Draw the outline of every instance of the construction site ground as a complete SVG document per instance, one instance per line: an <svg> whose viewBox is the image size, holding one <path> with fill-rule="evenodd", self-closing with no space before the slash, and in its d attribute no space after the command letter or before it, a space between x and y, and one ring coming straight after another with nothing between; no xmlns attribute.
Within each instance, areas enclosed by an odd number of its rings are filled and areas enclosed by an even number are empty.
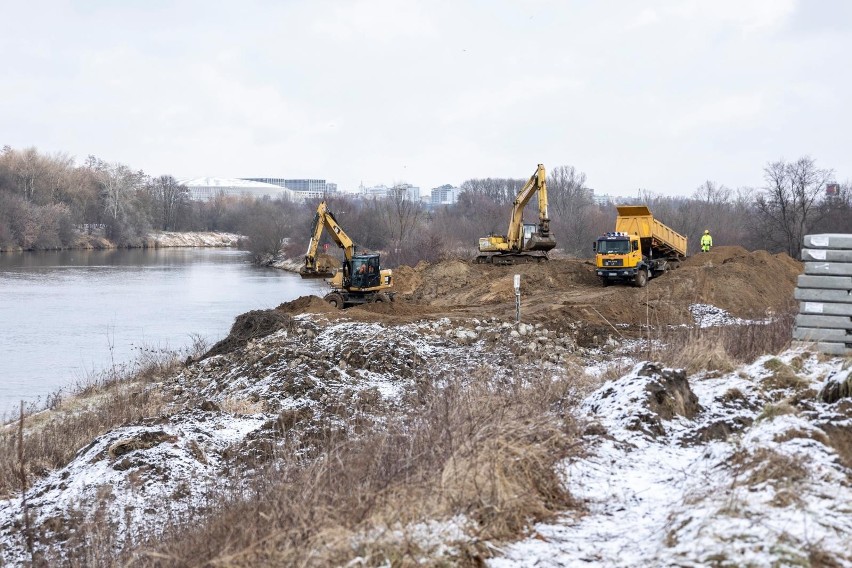
<svg viewBox="0 0 852 568"><path fill-rule="evenodd" d="M390 323L445 317L515 319L515 309L514 274L521 275L521 319L528 323L541 323L554 330L581 327L592 330L618 329L626 335L647 325L678 325L695 323L690 307L700 303L715 306L738 318L762 320L791 307L797 275L801 273L802 264L783 253L773 255L765 251L750 252L739 246L726 246L687 258L677 268L649 281L646 287L638 288L626 283L604 286L595 273L594 260L554 259L545 262L505 266L482 265L460 260L448 260L432 264L421 263L414 267L401 266L394 269L395 302L369 304L345 310L346 318ZM278 307L279 311L289 313L324 312L333 317L335 309L314 298L301 298Z"/></svg>

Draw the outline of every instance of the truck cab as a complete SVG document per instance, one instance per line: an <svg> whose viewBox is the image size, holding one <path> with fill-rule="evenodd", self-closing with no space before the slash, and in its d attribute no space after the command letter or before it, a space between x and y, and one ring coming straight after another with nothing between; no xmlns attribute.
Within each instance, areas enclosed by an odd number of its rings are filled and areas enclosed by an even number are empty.
<svg viewBox="0 0 852 568"><path fill-rule="evenodd" d="M634 281L642 287L651 275L648 271L648 266L643 256L639 237L625 232L609 232L599 237L593 246L596 256L596 272L606 286L610 281Z"/></svg>

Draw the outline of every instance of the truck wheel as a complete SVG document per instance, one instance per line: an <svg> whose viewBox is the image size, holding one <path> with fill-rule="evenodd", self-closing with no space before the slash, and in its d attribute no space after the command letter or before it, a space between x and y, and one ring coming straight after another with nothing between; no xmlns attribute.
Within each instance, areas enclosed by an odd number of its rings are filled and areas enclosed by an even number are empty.
<svg viewBox="0 0 852 568"><path fill-rule="evenodd" d="M648 277L647 271L641 268L637 273L635 277L635 286L640 288L645 287L647 283Z"/></svg>
<svg viewBox="0 0 852 568"><path fill-rule="evenodd" d="M333 292L328 294L324 298L324 300L334 307L341 310L344 306L344 300L341 294Z"/></svg>
<svg viewBox="0 0 852 568"><path fill-rule="evenodd" d="M603 287L607 287L610 285L610 281L608 277L602 277L601 279L602 285Z"/></svg>

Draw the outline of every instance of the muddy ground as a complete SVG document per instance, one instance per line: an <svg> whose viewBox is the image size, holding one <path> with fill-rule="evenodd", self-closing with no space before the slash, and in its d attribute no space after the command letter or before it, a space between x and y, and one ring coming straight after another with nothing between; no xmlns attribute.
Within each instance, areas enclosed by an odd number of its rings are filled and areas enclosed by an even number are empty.
<svg viewBox="0 0 852 568"><path fill-rule="evenodd" d="M712 252L693 256L685 260L680 267L650 281L645 288L616 284L604 287L594 271L593 260L551 260L545 263L513 266L479 265L460 260L451 260L433 264L421 263L414 267L402 266L394 269L395 303L371 304L345 310L345 317L363 321L404 322L426 318L449 317L492 317L513 321L515 316L514 275L521 274L522 320L531 323L542 323L553 329L575 327L579 323L591 327L639 328L644 325L677 325L695 323L688 307L695 304L711 304L743 319L762 319L790 308L797 276L802 270L801 263L784 254L771 254L764 251L750 252L739 246L715 247ZM323 312L334 318L334 312L317 299L302 298L279 306L278 311L292 315L309 312Z"/></svg>

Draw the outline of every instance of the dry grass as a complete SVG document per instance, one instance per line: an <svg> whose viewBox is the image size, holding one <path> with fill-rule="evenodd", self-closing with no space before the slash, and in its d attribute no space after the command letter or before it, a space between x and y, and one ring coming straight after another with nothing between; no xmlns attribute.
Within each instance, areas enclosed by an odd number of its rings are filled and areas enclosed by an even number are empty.
<svg viewBox="0 0 852 568"><path fill-rule="evenodd" d="M221 403L221 410L230 414L237 415L251 415L264 412L265 408L264 402L258 399L248 398L244 398L226 397Z"/></svg>
<svg viewBox="0 0 852 568"><path fill-rule="evenodd" d="M325 438L315 459L297 458L295 452L281 451L273 467L255 480L239 499L223 494L212 516L168 529L164 538L140 551L125 554L121 560L135 566L342 566L359 557L358 565L478 565L492 553L484 542L518 537L530 524L575 506L554 469L558 460L578 451L577 430L565 401L571 397L571 383L544 377L523 384L496 387L486 379L439 377L446 385L442 389L425 383L419 390L413 411L389 419L385 426L352 441L335 434ZM414 525L432 520L443 521L459 516L468 520L467 532L448 556L435 556L432 545L415 536ZM298 427L298 420L290 420L282 427ZM99 561L116 562L103 556Z"/></svg>
<svg viewBox="0 0 852 568"><path fill-rule="evenodd" d="M764 363L764 367L772 373L760 382L762 386L765 390L792 390L796 391L806 389L810 385L809 381L799 376L793 367L787 365L777 359L773 358Z"/></svg>
<svg viewBox="0 0 852 568"><path fill-rule="evenodd" d="M729 461L734 473L733 486L743 486L751 490L756 485L769 485L775 491L769 505L782 508L794 505L801 505L800 485L808 480L808 470L804 463L804 459L798 456L790 456L774 450L765 448L758 448L754 453L742 448L734 453ZM743 514L738 503L731 500L720 510L720 514L739 516Z"/></svg>
<svg viewBox="0 0 852 568"><path fill-rule="evenodd" d="M98 436L122 424L157 415L167 401L159 390L152 388L156 382L171 374L183 364L178 353L151 350L132 364L112 369L99 375L93 376L77 387L76 392L65 398L51 397L51 408L36 412L31 409L25 420L24 441L24 460L27 478L37 478L69 463L77 451ZM20 492L21 484L18 468L16 435L14 424L0 426L0 499L8 498Z"/></svg>
<svg viewBox="0 0 852 568"><path fill-rule="evenodd" d="M765 405L761 412L756 419L756 421L767 420L772 420L776 417L791 414L797 414L798 412L796 408L786 401L782 401L778 403L772 403Z"/></svg>
<svg viewBox="0 0 852 568"><path fill-rule="evenodd" d="M739 364L748 363L767 353L777 353L789 347L795 314L795 309L776 315L771 323L734 326L675 328L666 328L660 332L659 341L665 346L653 354L656 359L669 366L683 368L690 374L703 370L707 371L730 372Z"/></svg>
<svg viewBox="0 0 852 568"><path fill-rule="evenodd" d="M828 437L828 443L838 454L842 463L847 467L852 468L852 431L847 426L829 423L821 426L822 429Z"/></svg>

